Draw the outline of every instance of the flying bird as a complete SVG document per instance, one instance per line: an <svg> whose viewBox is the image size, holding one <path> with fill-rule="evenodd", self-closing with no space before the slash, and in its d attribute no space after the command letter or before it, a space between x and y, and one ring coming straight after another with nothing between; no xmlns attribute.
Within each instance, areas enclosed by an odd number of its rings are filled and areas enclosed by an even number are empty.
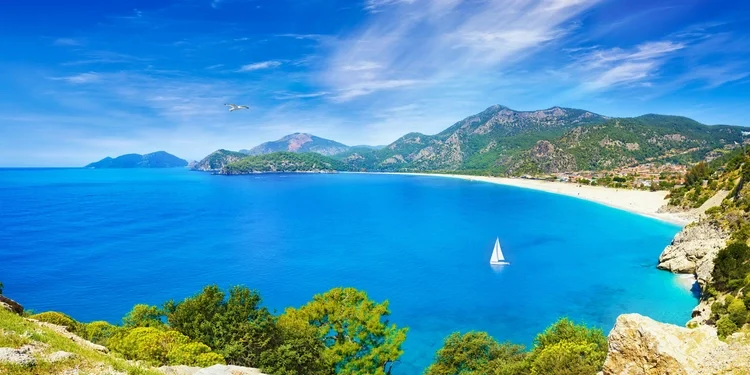
<svg viewBox="0 0 750 375"><path fill-rule="evenodd" d="M225 104L225 105L230 107L229 109L230 113L232 111L244 109L249 109L249 107L244 105L229 104Z"/></svg>

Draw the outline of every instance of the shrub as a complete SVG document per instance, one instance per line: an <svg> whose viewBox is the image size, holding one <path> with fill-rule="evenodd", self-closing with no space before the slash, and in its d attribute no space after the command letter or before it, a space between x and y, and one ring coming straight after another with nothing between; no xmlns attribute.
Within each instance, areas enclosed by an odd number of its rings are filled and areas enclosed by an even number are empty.
<svg viewBox="0 0 750 375"><path fill-rule="evenodd" d="M126 314L126 315L123 319L123 326L127 328L146 327L163 328L164 324L163 320L164 316L164 312L156 306L151 306L143 304L139 304L134 306L132 310Z"/></svg>
<svg viewBox="0 0 750 375"><path fill-rule="evenodd" d="M85 324L84 337L88 340L101 345L108 346L108 340L112 337L117 333L120 328L116 326L112 325L107 322L103 321L97 321Z"/></svg>
<svg viewBox="0 0 750 375"><path fill-rule="evenodd" d="M291 318L285 314L280 316L277 322L283 344L261 353L260 368L264 373L279 375L295 375L299 374L312 375L327 375L332 373L334 365L324 359L323 352L326 347L323 341L318 338L318 330L302 319Z"/></svg>
<svg viewBox="0 0 750 375"><path fill-rule="evenodd" d="M259 367L261 353L280 345L280 337L273 318L266 308L260 307L261 299L259 294L244 287L237 286L230 289L228 298L216 285L205 287L201 293L177 303L170 301L166 303L164 308L170 327L196 341L204 343L223 356L229 364L253 367Z"/></svg>
<svg viewBox="0 0 750 375"><path fill-rule="evenodd" d="M189 338L174 330L164 330L153 327L139 327L122 331L110 338L110 347L123 355L126 359L143 361L153 366L176 365L201 366L208 366L220 363L224 363L223 358L219 354L213 353L209 347L201 343L191 342Z"/></svg>
<svg viewBox="0 0 750 375"><path fill-rule="evenodd" d="M44 322L53 324L65 327L69 332L74 333L79 333L83 331L83 325L75 320L71 317L65 314L58 312L50 311L29 316L29 318Z"/></svg>
<svg viewBox="0 0 750 375"><path fill-rule="evenodd" d="M729 318L734 322L737 327L742 327L747 320L747 309L742 299L735 299L728 305L727 310L729 314Z"/></svg>
<svg viewBox="0 0 750 375"><path fill-rule="evenodd" d="M528 367L525 362L526 354L522 345L507 344L500 344L484 332L470 332L465 334L454 333L447 337L442 348L436 354L435 362L426 370L425 375L459 375L499 373L508 374L528 374Z"/></svg>
<svg viewBox="0 0 750 375"><path fill-rule="evenodd" d="M725 338L738 330L737 325L732 321L728 315L724 315L718 320L716 324L717 328L717 333L720 338Z"/></svg>
<svg viewBox="0 0 750 375"><path fill-rule="evenodd" d="M725 304L720 301L716 301L711 305L711 309L712 317L718 319L719 317L728 313Z"/></svg>
<svg viewBox="0 0 750 375"><path fill-rule="evenodd" d="M745 279L750 271L750 248L743 242L736 242L719 251L715 259L715 266L712 273L713 285L717 290L728 292L733 292L745 285Z"/></svg>
<svg viewBox="0 0 750 375"><path fill-rule="evenodd" d="M0 282L0 294L2 294L4 289L4 286L2 282Z"/></svg>
<svg viewBox="0 0 750 375"><path fill-rule="evenodd" d="M573 342L564 340L544 348L537 356L533 362L531 374L536 375L595 375L602 367L604 360L596 344L583 342Z"/></svg>

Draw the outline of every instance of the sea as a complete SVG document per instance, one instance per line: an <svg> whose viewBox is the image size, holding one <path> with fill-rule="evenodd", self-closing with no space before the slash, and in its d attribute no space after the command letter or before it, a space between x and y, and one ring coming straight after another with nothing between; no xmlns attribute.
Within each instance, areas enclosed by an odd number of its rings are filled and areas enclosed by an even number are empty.
<svg viewBox="0 0 750 375"><path fill-rule="evenodd" d="M265 174L241 176L223 176L180 169L1 169L0 174L0 279L7 295L35 311L59 310L81 321L105 320L116 324L137 303L160 305L168 299L180 300L199 292L204 285L245 285L260 292L264 305L280 314L286 307L303 305L315 295L340 286L362 289L375 301L389 301L390 323L409 328L402 358L393 369L396 375L419 374L430 364L446 336L453 332L486 331L501 342L510 341L530 346L535 336L562 316L609 332L619 314L639 313L664 322L684 325L697 301L695 295L680 284L677 276L656 269L658 256L680 227L567 196L481 182L431 176L368 174ZM497 237L510 266L490 266L489 259Z"/></svg>

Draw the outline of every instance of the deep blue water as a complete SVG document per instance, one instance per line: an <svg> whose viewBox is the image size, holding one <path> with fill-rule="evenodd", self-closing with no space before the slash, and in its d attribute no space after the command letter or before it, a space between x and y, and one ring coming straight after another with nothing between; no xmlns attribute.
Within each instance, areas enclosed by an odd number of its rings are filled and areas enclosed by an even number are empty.
<svg viewBox="0 0 750 375"><path fill-rule="evenodd" d="M242 283L260 291L268 307L281 311L286 306L301 306L314 295L340 285L365 289L374 300L389 300L393 322L410 328L398 374L417 374L430 362L445 336L454 331L486 330L499 340L530 344L535 334L562 316L610 330L618 314L636 312L663 321L681 324L688 320L696 298L679 286L674 275L654 269L659 254L679 227L572 198L506 186L436 177L361 174L218 176L182 170L113 170L49 169L45 170L0 170L0 277L8 295L34 310L60 310L82 321L101 320L116 322L136 303L160 304L169 298L182 299L212 282L224 287ZM499 237L510 266L497 270L487 264L495 238Z"/></svg>

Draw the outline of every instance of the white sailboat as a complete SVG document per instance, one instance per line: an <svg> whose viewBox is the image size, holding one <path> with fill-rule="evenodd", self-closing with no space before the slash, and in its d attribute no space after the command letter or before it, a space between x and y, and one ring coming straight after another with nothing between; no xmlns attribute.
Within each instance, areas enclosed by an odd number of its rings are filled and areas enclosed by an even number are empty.
<svg viewBox="0 0 750 375"><path fill-rule="evenodd" d="M496 241L490 261L491 266L492 265L509 265L510 263L506 261L501 250L501 248L499 242L499 238L497 238Z"/></svg>

